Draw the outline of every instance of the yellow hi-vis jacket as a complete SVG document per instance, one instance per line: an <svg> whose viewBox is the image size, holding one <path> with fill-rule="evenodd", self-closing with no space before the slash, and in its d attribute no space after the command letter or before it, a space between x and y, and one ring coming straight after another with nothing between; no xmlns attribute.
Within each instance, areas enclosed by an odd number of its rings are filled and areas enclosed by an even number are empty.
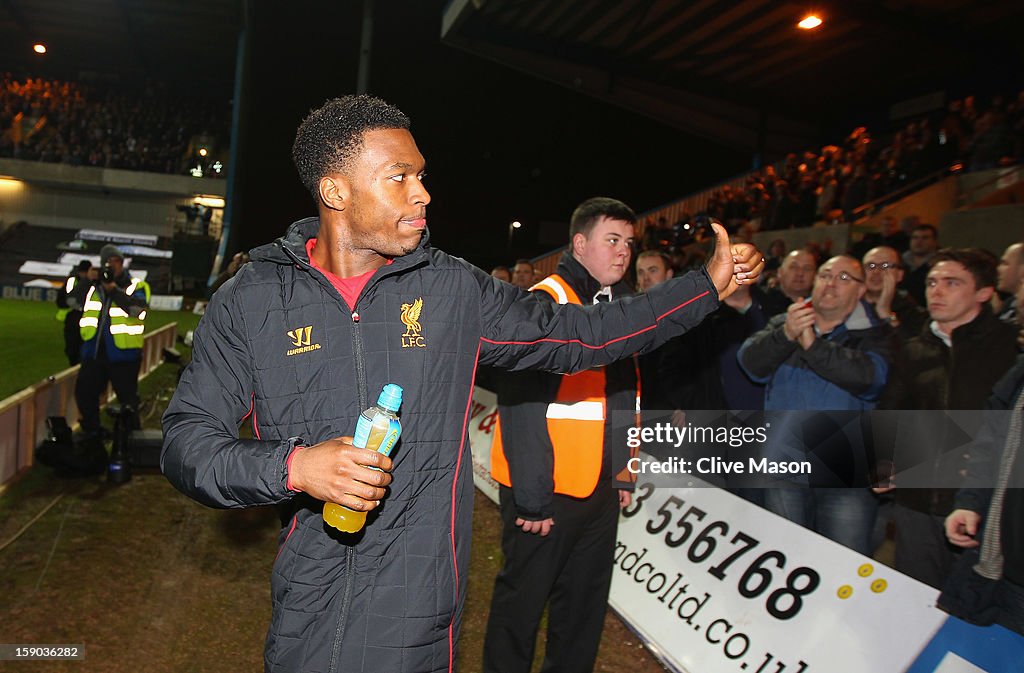
<svg viewBox="0 0 1024 673"><path fill-rule="evenodd" d="M78 283L82 282L77 275L72 275L67 278L64 290L64 296L66 297L70 295ZM68 314L72 309L68 307L59 307L55 317L57 321L64 322Z"/></svg>
<svg viewBox="0 0 1024 673"><path fill-rule="evenodd" d="M111 301L106 317L105 324L113 338L114 346L120 350L142 349L144 341L144 322L146 315L145 310L136 318ZM88 292L83 308L83 315L79 322L80 331L83 341L88 341L96 337L101 322L103 303L97 296L97 290L94 285ZM125 292L129 297L140 290L144 291L147 304L150 300L151 290L146 282L133 277Z"/></svg>
<svg viewBox="0 0 1024 673"><path fill-rule="evenodd" d="M606 380L604 367L562 376L556 399L548 405L546 413L548 433L554 450L554 492L578 498L586 497L592 494L599 481L604 450L606 407ZM494 430L491 452L491 474L494 479L505 486L512 486L508 463L504 452L499 414ZM560 304L582 304L578 296L565 280L555 273L531 287L530 291L543 291L551 296Z"/></svg>

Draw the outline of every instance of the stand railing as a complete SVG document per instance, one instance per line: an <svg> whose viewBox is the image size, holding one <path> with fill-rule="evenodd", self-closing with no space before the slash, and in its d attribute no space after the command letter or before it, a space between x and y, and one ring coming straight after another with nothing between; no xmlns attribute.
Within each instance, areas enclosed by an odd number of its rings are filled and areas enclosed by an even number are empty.
<svg viewBox="0 0 1024 673"><path fill-rule="evenodd" d="M63 416L69 419L69 424L74 426L78 414L74 391L80 365L75 365L0 401L0 487L16 475L32 465L34 448L47 437L46 419L50 416ZM145 336L140 371L140 379L161 365L163 349L175 346L177 323L170 323ZM105 401L112 399L112 394L109 390Z"/></svg>

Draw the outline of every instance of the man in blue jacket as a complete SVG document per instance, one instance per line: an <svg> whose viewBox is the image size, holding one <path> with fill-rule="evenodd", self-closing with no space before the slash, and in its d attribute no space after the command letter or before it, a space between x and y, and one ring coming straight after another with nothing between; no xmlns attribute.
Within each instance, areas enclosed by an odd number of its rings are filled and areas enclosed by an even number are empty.
<svg viewBox="0 0 1024 673"><path fill-rule="evenodd" d="M237 507L279 504L287 516L271 578L273 612L265 649L265 671L419 673L452 670L466 589L473 497L472 464L466 434L476 365L569 372L614 362L693 327L739 284L755 280L764 264L754 246L729 246L723 229L717 232L723 243L707 268L673 280L640 298L588 307L564 306L542 301L430 246L426 223L425 161L409 132L409 118L386 102L367 96L347 96L313 111L298 129L292 154L302 180L316 200L319 217L296 221L279 241L253 250L250 261L215 294L195 334L193 355L164 417L162 467L169 480L186 494L213 507ZM358 416L387 382L403 386L403 435L391 458L352 446L350 434ZM321 513L325 500L370 513L366 527L358 534L340 534L324 524ZM254 439L239 439L237 427L246 417L252 423ZM403 306L420 306L416 322L403 322Z"/></svg>
<svg viewBox="0 0 1024 673"><path fill-rule="evenodd" d="M767 383L765 411L812 410L840 412L859 412L874 409L887 381L893 349L893 328L880 320L863 300L865 292L863 269L857 260L848 256L835 256L819 267L809 303L801 298L744 343L738 355L742 367L756 380ZM799 488L776 487L765 491L766 508L868 556L872 553L870 539L877 508L875 496L867 487L834 488L812 481ZM826 431L828 421L808 423L794 417L791 429L773 427L771 436L790 442L786 448L810 456L830 452L825 461L837 468L837 463L860 458L862 464L866 459L857 436L843 439L841 429ZM845 414L845 421L856 421L858 414Z"/></svg>

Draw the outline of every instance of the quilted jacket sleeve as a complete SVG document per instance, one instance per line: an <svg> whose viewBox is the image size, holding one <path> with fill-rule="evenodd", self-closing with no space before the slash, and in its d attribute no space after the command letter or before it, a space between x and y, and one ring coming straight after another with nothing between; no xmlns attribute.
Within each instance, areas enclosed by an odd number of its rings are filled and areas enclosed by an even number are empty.
<svg viewBox="0 0 1024 673"><path fill-rule="evenodd" d="M620 360L636 352L647 352L697 325L719 305L717 291L706 272L702 269L667 281L640 295L612 302L586 306L552 303L480 274L482 323L483 329L480 363L512 370L539 369L560 373L571 373Z"/></svg>
<svg viewBox="0 0 1024 673"><path fill-rule="evenodd" d="M195 333L192 361L185 371L163 418L164 445L161 454L161 469L175 487L196 500L213 507L241 507L281 502L296 494L287 488L287 462L299 439L276 441L244 440L238 438L238 425L251 409L254 388L249 373L253 368L252 359L242 335L241 320L242 311L232 309L232 292L222 290L215 295Z"/></svg>

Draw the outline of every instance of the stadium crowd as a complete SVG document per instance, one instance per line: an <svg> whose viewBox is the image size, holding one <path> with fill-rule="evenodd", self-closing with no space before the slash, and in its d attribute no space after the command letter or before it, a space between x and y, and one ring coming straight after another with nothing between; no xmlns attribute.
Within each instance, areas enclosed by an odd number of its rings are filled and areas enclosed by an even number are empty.
<svg viewBox="0 0 1024 673"><path fill-rule="evenodd" d="M204 100L174 96L152 85L130 94L113 86L36 78L18 79L9 72L0 76L0 156L24 160L174 174L194 174L197 167L205 177L223 177L227 146L229 111Z"/></svg>
<svg viewBox="0 0 1024 673"><path fill-rule="evenodd" d="M850 221L858 208L895 192L942 169L954 166L967 170L983 170L1016 163L1024 153L1024 91L1013 100L997 95L982 109L973 96L951 102L943 112L911 121L889 137L872 134L865 126L854 129L841 145L827 145L816 151L789 154L781 164L769 165L748 175L742 187L725 185L712 193L704 210L683 216L678 223L658 221L646 231L646 247L671 237L672 231L695 216L706 215L722 221L734 233L742 228L753 232L810 226L819 222Z"/></svg>

